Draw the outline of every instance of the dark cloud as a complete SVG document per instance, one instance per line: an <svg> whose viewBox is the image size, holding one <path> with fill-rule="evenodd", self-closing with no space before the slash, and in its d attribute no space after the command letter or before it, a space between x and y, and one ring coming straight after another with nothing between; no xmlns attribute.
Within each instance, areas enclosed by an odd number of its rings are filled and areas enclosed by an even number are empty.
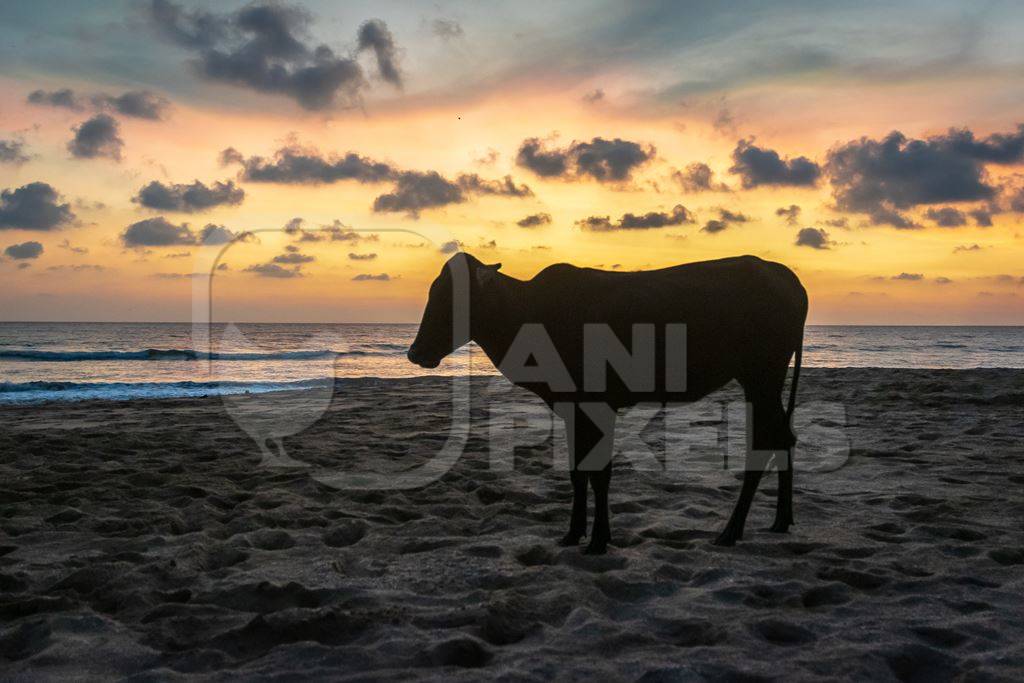
<svg viewBox="0 0 1024 683"><path fill-rule="evenodd" d="M892 224L896 227L917 227L900 212L921 205L992 200L1000 189L990 182L984 167L984 163L1011 164L1024 160L1024 127L1019 127L1017 133L992 135L979 140L967 129L951 129L946 134L912 140L896 130L879 141L865 137L834 148L829 152L826 166L830 176L836 204L841 210L867 214L873 224Z"/></svg>
<svg viewBox="0 0 1024 683"><path fill-rule="evenodd" d="M624 214L617 223L612 222L608 216L592 216L576 222L577 227L582 230L596 232L603 232L623 230L652 229L694 223L695 219L692 213L681 205L676 205L670 213L662 212L650 212L640 215L629 213Z"/></svg>
<svg viewBox="0 0 1024 683"><path fill-rule="evenodd" d="M604 100L606 95L602 89L598 88L583 95L581 99L588 104L595 104Z"/></svg>
<svg viewBox="0 0 1024 683"><path fill-rule="evenodd" d="M59 203L61 198L58 192L49 184L42 182L33 182L13 190L4 189L0 195L0 229L13 228L44 231L56 229L72 222L75 218L68 203Z"/></svg>
<svg viewBox="0 0 1024 683"><path fill-rule="evenodd" d="M458 21L449 19L439 18L431 21L431 29L434 34L446 41L458 39L464 37L464 29Z"/></svg>
<svg viewBox="0 0 1024 683"><path fill-rule="evenodd" d="M402 78L398 65L398 53L393 36L385 23L378 19L373 19L363 23L358 32L358 51L372 50L375 56L381 78L395 86L401 88L402 84Z"/></svg>
<svg viewBox="0 0 1024 683"><path fill-rule="evenodd" d="M377 212L404 212L412 217L417 217L421 210L466 202L468 195L493 195L520 198L532 196L532 192L528 186L515 184L508 175L501 181L481 179L477 174L461 174L454 183L446 179L436 172L404 171L398 174L393 191L379 196L374 201L373 210Z"/></svg>
<svg viewBox="0 0 1024 683"><path fill-rule="evenodd" d="M890 279L898 281L909 281L914 282L923 280L924 278L923 274L917 273L911 273L903 272L898 275L892 276Z"/></svg>
<svg viewBox="0 0 1024 683"><path fill-rule="evenodd" d="M953 280L947 277L940 276L935 278L935 283L942 285L950 284L954 282Z"/></svg>
<svg viewBox="0 0 1024 683"><path fill-rule="evenodd" d="M289 184L325 184L348 180L364 183L375 183L393 180L398 172L388 164L374 161L351 152L341 156L324 156L316 149L290 145L277 150L271 160L258 156L244 157L231 147L221 152L221 160L243 164L242 177L247 181Z"/></svg>
<svg viewBox="0 0 1024 683"><path fill-rule="evenodd" d="M106 94L100 94L93 96L92 100L95 106L113 111L124 116L152 120L160 120L164 118L171 103L166 98L148 91L129 91L117 96Z"/></svg>
<svg viewBox="0 0 1024 683"><path fill-rule="evenodd" d="M278 278L294 278L303 277L298 268L286 268L276 263L266 263L264 264L256 264L246 267L244 271L256 274L261 277Z"/></svg>
<svg viewBox="0 0 1024 683"><path fill-rule="evenodd" d="M305 43L313 17L303 9L277 3L259 3L247 5L230 14L217 14L201 10L188 10L169 0L151 0L148 6L148 19L162 37L196 54L191 64L197 74L205 79L249 88L256 91L290 97L306 109L317 110L339 105L350 106L357 104L367 83L362 69L354 56L339 56L326 44L314 45ZM397 62L398 51L387 25L378 19L363 23L357 35L357 52L371 50L376 58L378 69L383 79L397 86L402 84Z"/></svg>
<svg viewBox="0 0 1024 683"><path fill-rule="evenodd" d="M169 246L192 245L196 243L196 237L187 224L174 225L161 216L136 222L127 227L121 236L122 244L126 247L132 248L156 246Z"/></svg>
<svg viewBox="0 0 1024 683"><path fill-rule="evenodd" d="M990 227L993 225L992 216L992 211L985 209L977 209L969 211L969 215L975 220L976 225L979 227Z"/></svg>
<svg viewBox="0 0 1024 683"><path fill-rule="evenodd" d="M336 219L333 224L321 226L316 232L303 229L304 220L300 218L294 218L285 225L285 232L293 237L297 236L299 242L318 242L325 241L356 243L365 241L372 242L379 242L378 234L359 232L353 230Z"/></svg>
<svg viewBox="0 0 1024 683"><path fill-rule="evenodd" d="M788 225L795 225L798 223L798 219L801 212L801 207L794 204L792 204L787 207L781 207L775 210L775 215L785 219Z"/></svg>
<svg viewBox="0 0 1024 683"><path fill-rule="evenodd" d="M66 146L73 156L79 158L95 158L104 157L120 161L124 143L119 134L119 124L115 119L106 114L97 114L73 129L75 133L74 138Z"/></svg>
<svg viewBox="0 0 1024 683"><path fill-rule="evenodd" d="M162 120L170 107L170 102L164 97L148 91L127 91L118 96L105 93L98 93L90 95L80 95L68 88L53 91L36 90L29 94L27 101L32 104L43 106L57 107L80 111L86 108L87 104L92 108L104 111L110 111L126 116L151 120Z"/></svg>
<svg viewBox="0 0 1024 683"><path fill-rule="evenodd" d="M244 200L245 192L232 181L215 182L208 186L197 180L190 184L164 184L158 181L153 181L141 188L132 201L148 208L166 211L188 212L189 213L206 210L221 205L238 205Z"/></svg>
<svg viewBox="0 0 1024 683"><path fill-rule="evenodd" d="M309 263L315 260L315 256L302 254L297 251L289 251L286 253L275 256L272 260L273 263L282 264L295 265Z"/></svg>
<svg viewBox="0 0 1024 683"><path fill-rule="evenodd" d="M29 241L24 243L9 245L4 251L5 256L12 259L19 260L37 259L44 251L43 245L35 241Z"/></svg>
<svg viewBox="0 0 1024 683"><path fill-rule="evenodd" d="M351 279L354 281L390 281L392 278L388 273L381 273L379 274L358 274Z"/></svg>
<svg viewBox="0 0 1024 683"><path fill-rule="evenodd" d="M400 174L394 190L390 193L378 196L374 201L373 210L377 212L405 212L411 216L417 216L422 209L464 202L464 194L459 186L445 179L436 172L418 172L408 171Z"/></svg>
<svg viewBox="0 0 1024 683"><path fill-rule="evenodd" d="M127 248L203 245L219 245L237 241L248 241L255 240L255 235L250 232L236 233L223 226L208 223L197 235L190 227L188 223L173 224L161 216L136 222L127 227L121 236L121 242Z"/></svg>
<svg viewBox="0 0 1024 683"><path fill-rule="evenodd" d="M529 215L516 222L516 225L523 228L530 228L550 224L552 220L551 216L546 213L538 213Z"/></svg>
<svg viewBox="0 0 1024 683"><path fill-rule="evenodd" d="M840 217L838 218L825 220L823 223L831 227L835 227L843 229L848 229L849 225L849 220L845 217Z"/></svg>
<svg viewBox="0 0 1024 683"><path fill-rule="evenodd" d="M943 207L941 208L930 208L925 213L926 218L935 222L938 227L957 227L964 226L967 222L967 217L965 213L953 207Z"/></svg>
<svg viewBox="0 0 1024 683"><path fill-rule="evenodd" d="M611 140L595 137L589 142L574 141L568 148L547 150L538 138L529 138L522 143L517 153L516 163L542 177L591 178L601 182L622 182L630 179L634 171L655 158L655 147L617 138Z"/></svg>
<svg viewBox="0 0 1024 683"><path fill-rule="evenodd" d="M821 250L829 249L833 244L828 234L824 229L817 229L812 227L808 227L800 230L797 235L795 243L798 246L803 246Z"/></svg>
<svg viewBox="0 0 1024 683"><path fill-rule="evenodd" d="M733 164L729 171L740 176L743 187L749 189L761 186L814 186L823 172L818 164L803 156L790 159L782 159L777 151L756 146L752 140L739 140L732 154Z"/></svg>
<svg viewBox="0 0 1024 683"><path fill-rule="evenodd" d="M722 192L730 189L723 183L714 181L714 173L710 166L701 162L695 162L688 165L685 170L676 170L672 177L682 188L686 192L700 192L709 191Z"/></svg>
<svg viewBox="0 0 1024 683"><path fill-rule="evenodd" d="M717 234L727 229L731 224L748 222L750 220L748 216L738 212L734 212L720 207L718 210L719 215L719 219L712 219L707 221L700 231L712 234Z"/></svg>
<svg viewBox="0 0 1024 683"><path fill-rule="evenodd" d="M250 231L245 231L237 233L221 225L207 224L196 237L196 243L206 245L217 245L226 244L234 242L247 242L258 241L255 234Z"/></svg>
<svg viewBox="0 0 1024 683"><path fill-rule="evenodd" d="M456 240L452 240L442 244L439 249L440 253L445 254L453 254L460 251L462 247L461 243Z"/></svg>
<svg viewBox="0 0 1024 683"><path fill-rule="evenodd" d="M502 180L486 180L475 174L461 174L456 178L456 183L463 191L471 194L503 196L519 198L534 196L532 190L525 184L516 185L511 176L506 175Z"/></svg>
<svg viewBox="0 0 1024 683"><path fill-rule="evenodd" d="M83 104L72 90L66 88L54 91L35 90L28 95L27 101L32 104L46 106L65 108L77 111L83 109Z"/></svg>
<svg viewBox="0 0 1024 683"><path fill-rule="evenodd" d="M0 139L0 163L5 163L15 165L19 165L29 161L29 157L24 153L24 143L19 140L8 140Z"/></svg>
<svg viewBox="0 0 1024 683"><path fill-rule="evenodd" d="M378 255L375 253L370 253L362 254L350 252L347 257L351 260L360 261L368 261L377 259Z"/></svg>

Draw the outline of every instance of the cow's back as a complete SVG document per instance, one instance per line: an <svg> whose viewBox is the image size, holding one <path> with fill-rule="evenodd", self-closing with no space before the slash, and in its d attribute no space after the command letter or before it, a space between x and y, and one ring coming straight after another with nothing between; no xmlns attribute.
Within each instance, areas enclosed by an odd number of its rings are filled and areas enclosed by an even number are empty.
<svg viewBox="0 0 1024 683"><path fill-rule="evenodd" d="M663 396L665 388L660 381L656 392L622 401L623 405L644 400L696 400L757 365L783 358L783 363L800 344L807 307L807 294L794 273L785 266L748 255L688 264L650 271L612 272L559 264L541 271L530 283L531 321L543 325L575 379L582 380L583 329L586 324L606 324L628 345L634 324L653 324L659 331L658 358L659 380L663 379L664 357L663 332L665 324L686 324L687 395Z"/></svg>

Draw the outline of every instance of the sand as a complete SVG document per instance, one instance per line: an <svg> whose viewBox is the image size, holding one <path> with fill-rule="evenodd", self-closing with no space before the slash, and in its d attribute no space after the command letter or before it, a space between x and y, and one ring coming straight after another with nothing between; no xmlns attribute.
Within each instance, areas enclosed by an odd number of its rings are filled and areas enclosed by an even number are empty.
<svg viewBox="0 0 1024 683"><path fill-rule="evenodd" d="M608 555L595 557L555 545L568 526L569 483L552 452L557 434L496 465L488 445L508 427L487 418L505 406L536 405L526 396L488 378L475 382L466 453L434 483L407 490L338 490L339 480L372 486L425 463L444 440L451 410L448 379L344 381L333 397L293 393L226 404L221 398L0 407L0 678L330 677L334 679L695 680L745 675L748 679L1013 680L1024 674L1024 371L806 370L800 393L804 440L830 438L832 456L809 449L796 472L795 525L787 535L767 533L774 509L775 475L764 480L742 542L729 549L711 545L736 500L739 483L711 442L670 472L643 458L619 457L611 484L612 540ZM739 397L734 387L715 395L690 422L694 432L724 438L723 406ZM678 421L657 419L637 436L657 452L666 428L671 449L680 449ZM261 454L249 434L283 433L284 455L309 467L274 467L276 448Z"/></svg>

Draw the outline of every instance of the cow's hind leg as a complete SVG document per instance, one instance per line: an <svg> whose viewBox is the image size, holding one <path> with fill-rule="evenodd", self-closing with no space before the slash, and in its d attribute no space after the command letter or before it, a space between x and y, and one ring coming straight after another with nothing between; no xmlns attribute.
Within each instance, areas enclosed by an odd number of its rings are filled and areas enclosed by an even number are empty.
<svg viewBox="0 0 1024 683"><path fill-rule="evenodd" d="M775 519L769 530L778 533L787 533L789 526L794 525L793 514L793 452L796 440L788 422L787 416L783 413L778 417L773 438L773 448L786 451L777 453L775 460L778 470L778 490Z"/></svg>
<svg viewBox="0 0 1024 683"><path fill-rule="evenodd" d="M788 444L784 440L780 425L788 431L785 421L785 413L781 405L779 393L771 384L763 383L749 387L745 386L749 412L748 423L748 445L743 483L738 501L725 528L715 540L715 545L730 546L742 538L748 513L761 478L774 457L787 453ZM783 490L780 485L780 497Z"/></svg>
<svg viewBox="0 0 1024 683"><path fill-rule="evenodd" d="M590 542L584 552L588 554L604 554L607 550L607 545L610 538L610 529L608 505L608 495L611 473L611 465L610 463L601 470L589 473L589 477L595 496L595 518Z"/></svg>
<svg viewBox="0 0 1024 683"><path fill-rule="evenodd" d="M587 521L587 473L575 469L575 463L571 462L572 469L570 474L573 490L573 501L570 526L569 530L558 544L564 546L573 546L578 545L581 539L586 535Z"/></svg>

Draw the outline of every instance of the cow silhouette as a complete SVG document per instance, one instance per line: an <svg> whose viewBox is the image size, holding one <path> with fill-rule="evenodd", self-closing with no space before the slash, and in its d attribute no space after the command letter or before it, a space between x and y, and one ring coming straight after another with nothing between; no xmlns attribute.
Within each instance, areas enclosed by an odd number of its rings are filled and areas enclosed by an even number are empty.
<svg viewBox="0 0 1024 683"><path fill-rule="evenodd" d="M651 271L613 272L556 263L525 282L499 272L500 264L485 264L469 254L457 253L447 262L431 286L422 322L407 355L410 361L425 368L437 367L443 358L472 339L511 382L536 394L566 422L573 500L569 530L560 544L577 545L587 532L587 480L595 494L595 518L586 553L603 554L610 539L608 501L616 410L641 403L695 402L735 379L742 387L748 408L746 465L740 495L730 519L714 543L729 546L741 539L748 511L762 475L774 462L780 476L773 532L786 532L792 523L793 449L796 439L790 426L795 403L808 298L796 275L785 266L749 255L681 265ZM783 407L782 394L790 360L795 355L788 405Z"/></svg>

